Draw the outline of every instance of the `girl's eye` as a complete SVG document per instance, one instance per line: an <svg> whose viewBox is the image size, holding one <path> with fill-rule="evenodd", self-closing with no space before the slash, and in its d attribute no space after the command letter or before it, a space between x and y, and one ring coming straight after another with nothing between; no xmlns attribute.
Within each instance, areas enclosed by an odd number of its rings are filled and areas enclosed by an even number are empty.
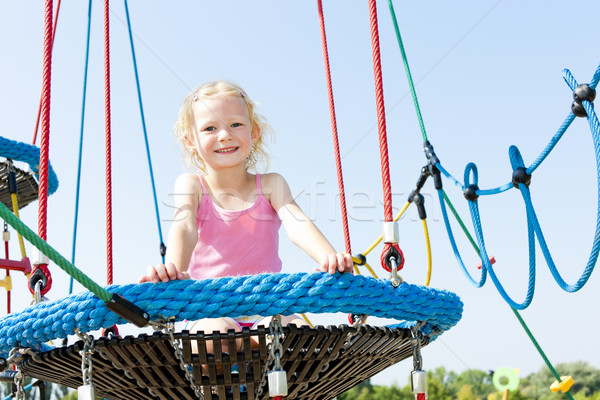
<svg viewBox="0 0 600 400"><path fill-rule="evenodd" d="M204 127L204 131L211 132L216 130L217 129L213 126L209 126L205 128Z"/></svg>
<svg viewBox="0 0 600 400"><path fill-rule="evenodd" d="M242 123L234 123L230 126L233 128L239 127L242 126Z"/></svg>

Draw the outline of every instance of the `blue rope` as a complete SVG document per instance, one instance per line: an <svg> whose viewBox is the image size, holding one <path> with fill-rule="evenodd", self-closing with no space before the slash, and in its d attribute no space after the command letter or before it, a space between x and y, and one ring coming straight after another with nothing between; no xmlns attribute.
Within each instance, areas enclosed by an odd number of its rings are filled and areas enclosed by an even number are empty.
<svg viewBox="0 0 600 400"><path fill-rule="evenodd" d="M87 87L87 81L89 60L90 38L92 0L89 0L88 7L88 14L87 35L85 61L83 86L82 107L81 115L80 134L79 149L77 175L75 206L74 219L73 238L71 263L75 265L76 240L77 236L78 217L79 207L81 174L83 141L84 129L85 111ZM70 276L69 294L72 294L73 290L74 278Z"/></svg>
<svg viewBox="0 0 600 400"><path fill-rule="evenodd" d="M433 338L458 323L461 317L463 305L458 296L451 292L405 283L394 289L390 282L350 274L296 273L292 274L265 274L214 279L176 281L155 284L149 283L110 286L109 290L122 296L148 312L152 321L164 317L173 317L177 320L193 320L212 317L234 317L242 315L286 315L309 312L324 313L357 313L401 320L426 322L422 331ZM14 346L35 347L51 339L64 338L73 333L75 328L86 332L127 322L105 308L103 301L87 291L52 302L42 302L19 313L13 313L0 319L0 354L7 354Z"/></svg>
<svg viewBox="0 0 600 400"><path fill-rule="evenodd" d="M510 182L502 186L492 189L486 189L482 190L482 189L476 191L476 194L480 196L485 195L491 195L501 193L508 190L513 188L512 182ZM455 178L446 170L444 169L440 163L437 163L436 166L444 176L452 182L456 186L462 191L466 188Z"/></svg>
<svg viewBox="0 0 600 400"><path fill-rule="evenodd" d="M438 189L438 196L443 217L447 232L448 237L450 241L455 256L465 275L471 282L475 287L479 288L483 286L486 282L487 270L484 264L482 264L482 268L480 280L476 281L470 274L466 268L458 249L456 243L449 220L442 189Z"/></svg>
<svg viewBox="0 0 600 400"><path fill-rule="evenodd" d="M15 141L0 136L0 156L14 160L27 163L39 181L39 169L40 149L33 145ZM49 163L48 178L48 194L51 195L58 189L58 179L51 165Z"/></svg>
<svg viewBox="0 0 600 400"><path fill-rule="evenodd" d="M477 240L482 262L482 271L484 267L489 273L491 279L498 291L508 304L513 308L520 310L527 308L532 301L535 289L535 253L531 252L535 250L533 233L530 224L528 224L528 237L530 253L529 283L526 298L522 303L515 302L507 293L497 277L488 256L485 245L477 200L473 201L469 201L469 208L473 223L475 233ZM473 184L478 185L478 176L476 164L470 163L465 170L465 187Z"/></svg>
<svg viewBox="0 0 600 400"><path fill-rule="evenodd" d="M33 388L33 384L27 384L23 389L23 391L27 392ZM14 398L12 394L7 395L9 396L4 397L4 399L2 400L10 400Z"/></svg>
<svg viewBox="0 0 600 400"><path fill-rule="evenodd" d="M138 99L142 124L149 170L152 188L155 209L156 219L161 247L164 245L163 237L161 228L159 212L153 171L148 139L145 120L139 79L136 59L134 45L131 28L130 18L128 8L127 0L124 0L125 9L132 56L136 82ZM165 257L162 255L162 262L165 263Z"/></svg>
<svg viewBox="0 0 600 400"><path fill-rule="evenodd" d="M435 165L446 178L450 180L456 186L463 192L464 188L462 184L456 179L446 170L442 167L441 163L436 163L436 165Z"/></svg>
<svg viewBox="0 0 600 400"><path fill-rule="evenodd" d="M485 283L485 271L489 272L492 281L503 298L512 308L520 310L527 308L533 299L535 288L536 264L535 244L536 238L551 274L558 285L567 292L574 292L579 290L587 283L596 264L600 250L600 123L591 103L585 100L581 102L586 112L594 145L597 171L598 199L596 228L592 247L588 261L580 277L575 284L568 284L559 273L550 253L534 208L529 189L523 182L518 184L526 209L529 253L529 276L527 293L523 302L518 303L509 296L500 282L488 258L480 217L478 200L469 201L469 208L482 260L482 279L477 283L468 273L458 251L449 223L443 197L439 193L439 198L449 238L457 260L472 283L479 287ZM554 148L574 119L574 114L570 113L544 150L526 171L529 175L535 170ZM478 172L475 164L471 163L465 167L464 186L438 165L441 172L462 189L478 182ZM516 146L510 146L509 154L512 170L525 167L522 156ZM572 91L579 85L569 70L565 69L562 75ZM600 64L591 81L590 85L594 90L600 80ZM496 189L485 191L488 194L495 194L511 188L512 182ZM476 193L480 195L484 192L480 190Z"/></svg>

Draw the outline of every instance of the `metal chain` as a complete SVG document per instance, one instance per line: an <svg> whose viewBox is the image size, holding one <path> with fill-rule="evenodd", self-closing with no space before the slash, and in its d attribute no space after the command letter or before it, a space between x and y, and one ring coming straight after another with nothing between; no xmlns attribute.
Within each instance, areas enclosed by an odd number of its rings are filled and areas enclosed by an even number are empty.
<svg viewBox="0 0 600 400"><path fill-rule="evenodd" d="M81 366L82 374L82 385L93 385L93 359L92 357L95 351L94 346L94 341L93 337L76 329L75 332L79 338L83 341L84 344L83 349L80 353L82 357L82 362Z"/></svg>
<svg viewBox="0 0 600 400"><path fill-rule="evenodd" d="M174 338L174 322L169 322L165 324L164 331L169 335L174 351L175 355L179 362L180 367L184 372L187 379L197 398L201 400L204 400L204 396L200 388L196 385L193 374L191 370L191 365L184 362L184 358L183 353L181 349L181 345L180 340Z"/></svg>
<svg viewBox="0 0 600 400"><path fill-rule="evenodd" d="M420 322L410 328L413 336L412 342L413 346L413 367L416 372L422 370L422 366L421 345L420 339L419 332L420 327L424 325L424 322Z"/></svg>
<svg viewBox="0 0 600 400"><path fill-rule="evenodd" d="M22 370L17 370L17 372L15 376L14 377L14 381L17 389L15 398L18 400L24 400L25 398L25 394L23 389L23 385L24 377L21 371Z"/></svg>
<svg viewBox="0 0 600 400"><path fill-rule="evenodd" d="M281 315L277 314L271 318L271 321L269 327L269 333L267 336L268 342L268 355L262 369L261 380L256 388L255 395L256 398L260 398L264 393L264 389L267 385L267 379L269 368L273 363L275 364L273 370L278 371L282 370L281 357L283 354L283 348L280 341L284 339L285 335L282 328L281 321Z"/></svg>

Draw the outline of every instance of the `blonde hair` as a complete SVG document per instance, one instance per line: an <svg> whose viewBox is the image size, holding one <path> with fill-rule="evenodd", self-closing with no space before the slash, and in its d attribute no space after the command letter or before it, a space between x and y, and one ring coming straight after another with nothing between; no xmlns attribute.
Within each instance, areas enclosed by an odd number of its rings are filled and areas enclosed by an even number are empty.
<svg viewBox="0 0 600 400"><path fill-rule="evenodd" d="M252 130L259 129L259 135L251 150L246 163L246 169L258 172L268 169L269 162L268 147L265 143L271 134L271 129L264 116L255 112L256 104L250 99L242 88L235 84L224 81L214 81L202 85L197 88L185 98L179 111L178 118L174 126L174 134L177 142L181 142L183 159L187 165L197 168L200 172L205 172L205 163L197 151L190 147L194 140L194 120L193 105L195 101L228 96L240 97L246 104Z"/></svg>

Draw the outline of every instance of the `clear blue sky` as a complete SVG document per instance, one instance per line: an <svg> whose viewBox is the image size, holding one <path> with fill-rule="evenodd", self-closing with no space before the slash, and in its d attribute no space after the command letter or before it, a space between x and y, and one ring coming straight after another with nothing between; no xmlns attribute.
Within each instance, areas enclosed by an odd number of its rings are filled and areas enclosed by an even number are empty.
<svg viewBox="0 0 600 400"><path fill-rule="evenodd" d="M197 83L224 78L241 84L257 102L276 132L271 168L287 178L298 201L336 247L342 249L343 244L316 2L244 1L217 2L133 0L129 3L164 236L170 227L172 182L184 169L170 132L182 99ZM517 144L528 166L535 159L567 115L573 98L560 73L568 67L579 82L588 82L600 61L597 50L600 36L597 26L600 2L589 0L571 3L557 1L531 2L486 0L460 2L394 2L417 90L427 132L444 166L460 180L467 162L478 164L481 188L497 187L511 180L508 146ZM380 234L383 209L367 2L325 1L324 7L354 253L364 250ZM149 265L159 262L158 239L123 4L113 1L111 17L115 283L132 283ZM424 189L433 253L433 287L455 291L465 302L463 321L423 351L425 369L442 365L457 371L473 368L487 370L507 366L521 369L523 375L540 369L544 363L490 281L482 290L472 287L459 268L448 242L434 188L429 181ZM589 255L595 226L597 194L593 146L586 122L577 119L553 153L535 173L530 191L553 256L567 282L578 280ZM63 2L54 51L51 126L51 160L61 183L58 192L49 199L48 241L70 259L88 2ZM0 49L0 118L3 137L30 143L41 85L42 4L1 0ZM102 6L94 3L85 135L83 174L76 265L99 282L105 282L104 205L104 138ZM600 281L596 271L585 288L574 294L565 294L554 282L538 250L538 275L534 303L522 314L553 363L584 360L599 368L600 347L591 336L600 326L590 310L599 303ZM386 2L378 3L394 207L402 207L425 162L419 129ZM520 302L526 294L528 268L525 215L519 192L513 191L479 200L488 251L497 258L496 270L510 294ZM400 222L401 245L407 260L402 274L407 281L422 284L425 278L426 254L420 222L413 207ZM312 271L315 262L288 242L283 231L280 251L286 272ZM405 382L413 363L406 361L377 376L375 383ZM29 301L24 278L13 273L13 309L22 309ZM68 293L68 279L59 268L53 268L54 287L49 297L61 298ZM445 180L445 188L470 227L466 203L453 185ZM33 229L38 225L36 204L23 209L22 217ZM463 239L460 248L475 274L475 254ZM381 251L378 247L369 260L383 274L376 261ZM11 255L17 259L16 234L12 234ZM5 310L5 294L0 292L0 310ZM315 322L326 323L331 319L316 315Z"/></svg>

